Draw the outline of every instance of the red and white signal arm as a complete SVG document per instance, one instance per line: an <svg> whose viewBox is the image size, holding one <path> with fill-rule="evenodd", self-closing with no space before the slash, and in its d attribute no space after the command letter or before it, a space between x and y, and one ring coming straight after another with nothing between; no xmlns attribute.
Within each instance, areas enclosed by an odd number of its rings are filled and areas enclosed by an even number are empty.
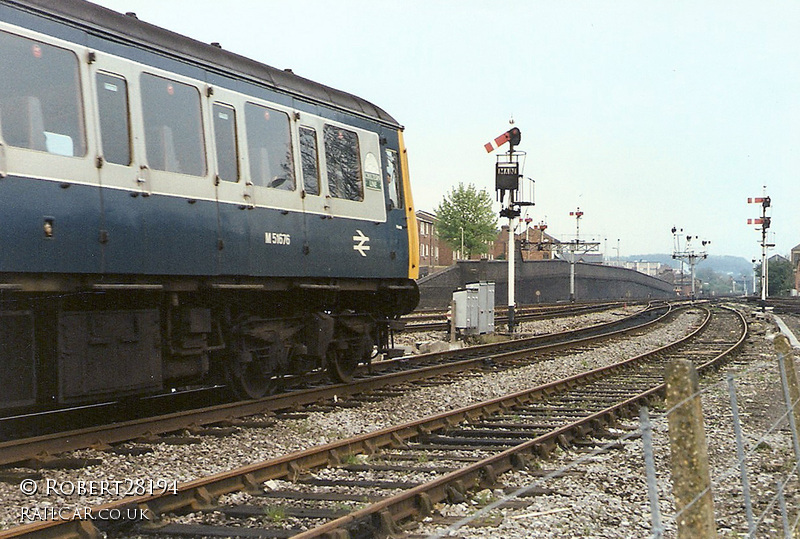
<svg viewBox="0 0 800 539"><path fill-rule="evenodd" d="M521 138L521 134L518 128L515 127L495 138L494 141L486 143L484 147L488 153L490 153L510 140L512 145L518 145Z"/></svg>

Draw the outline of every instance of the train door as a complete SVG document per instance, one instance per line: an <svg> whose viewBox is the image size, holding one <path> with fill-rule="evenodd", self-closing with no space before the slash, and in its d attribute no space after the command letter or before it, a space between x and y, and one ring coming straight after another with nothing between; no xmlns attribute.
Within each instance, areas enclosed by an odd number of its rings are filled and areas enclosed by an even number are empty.
<svg viewBox="0 0 800 539"><path fill-rule="evenodd" d="M248 270L250 232L249 217L255 207L255 202L252 182L242 174L244 169L240 142L242 129L237 97L215 89L214 99L210 103L210 112L213 137L215 181L218 224L217 257L217 272L222 275L237 275L246 274Z"/></svg>
<svg viewBox="0 0 800 539"><path fill-rule="evenodd" d="M147 198L143 203L147 248L144 272L148 274L173 275L213 275L217 269L218 222L215 186L208 153L211 136L207 107L208 86L193 79L146 66L137 77L139 107L132 108L139 117L144 163L139 169L145 176Z"/></svg>
<svg viewBox="0 0 800 539"><path fill-rule="evenodd" d="M319 232L328 228L329 222L331 218L330 207L327 200L327 192L323 188L320 164L320 132L321 126L311 118L302 117L298 125L298 141L300 161L300 170L301 196L303 207L303 227L304 233L303 246L306 262L303 268L303 275L308 276L325 276L330 274L330 254L325 252L324 246L329 235Z"/></svg>
<svg viewBox="0 0 800 539"><path fill-rule="evenodd" d="M91 67L91 93L96 104L96 128L98 148L97 162L102 201L102 212L99 236L102 249L102 272L113 274L144 273L147 250L144 215L149 191L147 169L142 167L141 150L135 143L132 109L137 104L136 93L138 86L135 72L130 64L102 53L95 53L95 61Z"/></svg>
<svg viewBox="0 0 800 539"><path fill-rule="evenodd" d="M250 274L256 276L280 276L293 277L301 274L304 266L304 227L301 194L297 179L295 141L292 135L293 131L294 112L274 104L260 103L249 101L244 104L244 117L246 129L248 164L247 174L251 183L256 206L250 213Z"/></svg>
<svg viewBox="0 0 800 539"><path fill-rule="evenodd" d="M56 39L43 37L3 24L0 29L0 107L0 247L0 273L94 273L100 270L100 247L98 240L100 201L94 158L94 145L86 125L93 117L85 98L87 67L84 50Z"/></svg>
<svg viewBox="0 0 800 539"><path fill-rule="evenodd" d="M401 165L401 156L397 150L384 146L384 173L386 194L388 247L390 251L390 258L392 265L392 277L408 277L408 254L409 250L408 231L408 224L406 216L406 202L403 195L403 181Z"/></svg>

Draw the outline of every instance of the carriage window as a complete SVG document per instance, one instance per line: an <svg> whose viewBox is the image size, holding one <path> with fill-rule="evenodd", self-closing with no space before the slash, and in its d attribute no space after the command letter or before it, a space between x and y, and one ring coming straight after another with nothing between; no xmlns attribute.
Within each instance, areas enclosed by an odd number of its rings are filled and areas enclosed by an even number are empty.
<svg viewBox="0 0 800 539"><path fill-rule="evenodd" d="M387 149L385 150L387 164L386 169L386 185L389 198L389 203L390 209L402 207L402 199L400 177L399 154L393 150Z"/></svg>
<svg viewBox="0 0 800 539"><path fill-rule="evenodd" d="M234 108L229 106L218 103L214 103L213 108L213 120L216 148L216 153L218 168L218 175L221 180L233 182L238 182L239 178L238 155L238 151L236 135L236 121Z"/></svg>
<svg viewBox="0 0 800 539"><path fill-rule="evenodd" d="M73 52L41 42L0 31L0 123L3 138L8 145L68 156L82 156L86 154L85 133L77 57Z"/></svg>
<svg viewBox="0 0 800 539"><path fill-rule="evenodd" d="M286 190L295 190L294 167L288 115L283 112L247 102L245 106L245 117L251 180L255 185Z"/></svg>
<svg viewBox="0 0 800 539"><path fill-rule="evenodd" d="M125 79L119 76L102 73L98 73L96 77L99 120L102 145L102 152L105 160L111 163L126 165L131 164L131 151L127 83Z"/></svg>
<svg viewBox="0 0 800 539"><path fill-rule="evenodd" d="M320 195L320 193L317 140L316 132L313 128L302 127L299 129L300 137L300 146L302 162L302 169L304 189L307 194L312 195Z"/></svg>
<svg viewBox="0 0 800 539"><path fill-rule="evenodd" d="M360 156L357 133L329 125L324 125L324 134L325 155L328 177L329 193L334 197L357 201L363 201L363 183L361 171Z"/></svg>
<svg viewBox="0 0 800 539"><path fill-rule="evenodd" d="M147 160L150 167L157 170L201 176L206 174L205 152L200 107L200 96L196 87L143 72L140 79Z"/></svg>

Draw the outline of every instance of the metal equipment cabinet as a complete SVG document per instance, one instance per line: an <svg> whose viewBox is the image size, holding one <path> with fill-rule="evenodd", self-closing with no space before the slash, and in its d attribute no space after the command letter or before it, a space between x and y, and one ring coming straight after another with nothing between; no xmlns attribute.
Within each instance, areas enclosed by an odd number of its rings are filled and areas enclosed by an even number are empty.
<svg viewBox="0 0 800 539"><path fill-rule="evenodd" d="M464 289L458 290L453 293L453 322L455 327L463 335L473 335L494 333L494 316L495 282L489 282L468 283Z"/></svg>

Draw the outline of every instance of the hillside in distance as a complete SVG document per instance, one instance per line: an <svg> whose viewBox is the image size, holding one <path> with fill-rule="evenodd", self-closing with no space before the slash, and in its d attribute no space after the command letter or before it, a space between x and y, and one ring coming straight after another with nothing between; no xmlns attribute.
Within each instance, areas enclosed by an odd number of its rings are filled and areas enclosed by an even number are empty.
<svg viewBox="0 0 800 539"><path fill-rule="evenodd" d="M696 268L709 269L719 274L737 276L752 276L753 268L751 261L743 257L732 256L728 255L709 255L707 259L698 261ZM673 259L671 254L648 254L644 255L634 255L622 258L628 261L638 261L657 262L668 265L676 269L680 268L680 260ZM688 264L686 266L688 272Z"/></svg>

